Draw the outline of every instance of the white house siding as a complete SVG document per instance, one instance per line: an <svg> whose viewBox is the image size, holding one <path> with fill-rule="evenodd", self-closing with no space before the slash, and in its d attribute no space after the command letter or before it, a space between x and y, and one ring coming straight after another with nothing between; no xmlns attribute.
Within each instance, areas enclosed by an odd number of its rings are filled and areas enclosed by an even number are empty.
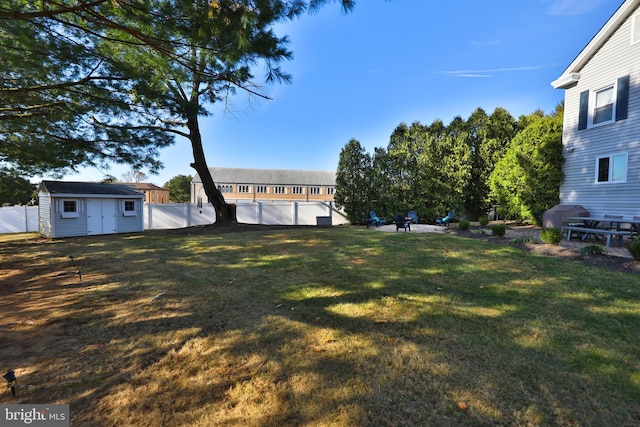
<svg viewBox="0 0 640 427"><path fill-rule="evenodd" d="M50 214L51 216L51 199L47 193L43 192L39 193L38 212L39 229L42 235L47 236L47 237L52 236L51 221Z"/></svg>
<svg viewBox="0 0 640 427"><path fill-rule="evenodd" d="M629 215L640 215L640 43L630 45L632 22L631 16L611 36L579 72L581 77L576 85L566 90L563 142L565 162L563 166L564 178L560 191L561 203L582 205L594 215L610 213ZM628 115L626 119L598 127L578 131L579 104L581 92L609 84L626 75L630 75ZM628 152L627 183L596 183L596 160L597 156Z"/></svg>

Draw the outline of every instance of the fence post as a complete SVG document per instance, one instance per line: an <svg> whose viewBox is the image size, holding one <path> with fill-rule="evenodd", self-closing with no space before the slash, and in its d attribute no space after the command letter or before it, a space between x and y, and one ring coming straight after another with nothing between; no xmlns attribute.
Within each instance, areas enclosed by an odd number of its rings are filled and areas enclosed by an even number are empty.
<svg viewBox="0 0 640 427"><path fill-rule="evenodd" d="M258 202L257 204L258 210L258 216L257 220L258 224L262 224L263 217L263 213L262 208L263 210L263 206L262 202Z"/></svg>
<svg viewBox="0 0 640 427"><path fill-rule="evenodd" d="M333 223L332 221L332 217L333 211L332 202L329 202L328 207L329 205L329 215L328 215L330 219L331 224Z"/></svg>
<svg viewBox="0 0 640 427"><path fill-rule="evenodd" d="M299 225L298 222L298 202L294 202L294 225Z"/></svg>
<svg viewBox="0 0 640 427"><path fill-rule="evenodd" d="M186 203L186 211L187 227L190 227L192 223L192 219L191 215L192 215L191 205L190 203Z"/></svg>
<svg viewBox="0 0 640 427"><path fill-rule="evenodd" d="M145 203L144 206L147 207L147 229L151 230L153 229L152 218L153 218L152 211L152 205L150 204Z"/></svg>

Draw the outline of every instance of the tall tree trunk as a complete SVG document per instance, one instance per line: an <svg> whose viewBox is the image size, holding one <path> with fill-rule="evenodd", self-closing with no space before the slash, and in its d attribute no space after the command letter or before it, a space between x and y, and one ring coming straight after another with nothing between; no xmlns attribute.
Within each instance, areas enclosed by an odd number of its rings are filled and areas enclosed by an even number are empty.
<svg viewBox="0 0 640 427"><path fill-rule="evenodd" d="M194 161L190 166L195 169L201 179L205 193L214 207L216 214L216 224L223 225L235 224L237 221L235 205L231 205L227 204L220 190L218 190L208 168L204 153L197 115L193 117L189 117L187 121L187 126L189 130L189 137L192 147Z"/></svg>

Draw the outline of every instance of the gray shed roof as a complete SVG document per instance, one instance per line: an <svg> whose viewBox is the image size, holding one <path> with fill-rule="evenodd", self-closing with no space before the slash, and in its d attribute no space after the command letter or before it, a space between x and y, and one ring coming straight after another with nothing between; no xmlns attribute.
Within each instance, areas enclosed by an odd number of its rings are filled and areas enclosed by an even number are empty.
<svg viewBox="0 0 640 427"><path fill-rule="evenodd" d="M143 196L142 193L130 187L123 185L103 183L83 182L49 181L42 181L41 185L41 189L53 195L84 195L103 195L126 196Z"/></svg>
<svg viewBox="0 0 640 427"><path fill-rule="evenodd" d="M304 185L335 186L336 173L332 171L285 170L279 169L255 169L233 168L217 168L213 167L209 169L216 184L226 183L241 184L270 185ZM200 183L203 182L197 173L191 182Z"/></svg>

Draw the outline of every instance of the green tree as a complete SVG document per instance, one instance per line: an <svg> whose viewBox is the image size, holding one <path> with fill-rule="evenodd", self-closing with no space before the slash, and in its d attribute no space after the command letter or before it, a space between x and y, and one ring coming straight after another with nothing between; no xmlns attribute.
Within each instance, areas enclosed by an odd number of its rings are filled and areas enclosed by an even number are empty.
<svg viewBox="0 0 640 427"><path fill-rule="evenodd" d="M384 173L388 181L384 190L385 195L392 199L385 202L389 209L388 215L399 213L405 213L411 210L416 210L420 216L424 203L419 186L420 172L418 168L418 159L423 147L422 139L423 127L420 123L415 122L409 127L403 123L398 126L391 135L389 144L386 150L386 157L375 156L379 163L384 158L387 162Z"/></svg>
<svg viewBox="0 0 640 427"><path fill-rule="evenodd" d="M336 189L334 197L335 203L339 208L343 208L350 222L355 223L362 221L362 212L368 217L368 213L372 208L372 159L357 140L351 139L341 150L336 176Z"/></svg>
<svg viewBox="0 0 640 427"><path fill-rule="evenodd" d="M107 17L109 2L95 2L92 7L69 1L51 2L14 1L4 2L0 12L0 115L0 167L14 175L48 174L62 176L82 165L107 167L110 162L131 164L135 169L145 166L154 171L158 171L157 149L171 143L174 138L157 127L145 113L130 102L133 85L129 79L123 76L124 70L99 52L99 43L107 30L90 29L90 14ZM126 127L126 119L137 126Z"/></svg>
<svg viewBox="0 0 640 427"><path fill-rule="evenodd" d="M471 165L470 160L470 151L465 139L452 134L441 120L435 120L429 127L416 122L408 126L402 122L392 133L387 149L376 148L373 163L373 180L377 194L375 198L377 209L389 216L396 213L405 213L411 209L417 210L419 216L427 221L435 221L436 217L441 216L452 209L459 211L464 203L464 191L470 176Z"/></svg>
<svg viewBox="0 0 640 427"><path fill-rule="evenodd" d="M99 0L89 3L80 3L74 0L32 2L25 0L12 0L0 10L0 55L3 59L1 68L0 105L4 105L0 119L0 161L21 172L52 171L62 174L81 165L116 162L127 163L138 169L147 166L152 173L162 165L157 161L158 148L173 143L175 136L190 141L193 157L192 166L201 177L206 194L215 208L217 223L235 222L234 210L227 207L222 193L217 189L208 169L199 128L199 117L208 114L207 106L222 100L239 90L264 98L251 70L255 64L265 65L267 82L286 82L291 79L278 65L291 57L287 37L277 37L272 28L276 23L297 17L308 10L315 10L331 0L215 0ZM354 6L354 0L337 0L346 12Z"/></svg>
<svg viewBox="0 0 640 427"><path fill-rule="evenodd" d="M450 209L460 213L463 209L466 194L465 190L471 175L471 152L466 140L458 135L454 126L445 127L441 120L436 120L426 130L424 137L424 147L418 159L418 168L421 174L420 188L425 205L425 212L423 216L432 222L439 216L445 215ZM458 123L454 118L454 125Z"/></svg>
<svg viewBox="0 0 640 427"><path fill-rule="evenodd" d="M502 207L502 212L512 218L542 224L542 212L559 203L559 188L563 177L562 168L562 137L563 115L560 108L553 115L541 117L535 112L527 118L528 126L518 133L509 146L505 155L497 164L491 176L491 189L492 195Z"/></svg>
<svg viewBox="0 0 640 427"><path fill-rule="evenodd" d="M476 109L466 122L468 143L471 150L472 160L471 179L467 182L465 207L470 218L478 218L486 213L491 201L489 196L490 188L490 176L496 164L502 157L506 151L508 145L515 135L517 130L517 124L515 120L504 108L498 107L490 116L481 108Z"/></svg>
<svg viewBox="0 0 640 427"><path fill-rule="evenodd" d="M192 175L177 175L165 183L163 187L169 191L170 200L175 203L186 203L190 201Z"/></svg>
<svg viewBox="0 0 640 427"><path fill-rule="evenodd" d="M20 177L13 176L0 172L0 206L5 205L28 204L32 198L37 187L29 181Z"/></svg>

